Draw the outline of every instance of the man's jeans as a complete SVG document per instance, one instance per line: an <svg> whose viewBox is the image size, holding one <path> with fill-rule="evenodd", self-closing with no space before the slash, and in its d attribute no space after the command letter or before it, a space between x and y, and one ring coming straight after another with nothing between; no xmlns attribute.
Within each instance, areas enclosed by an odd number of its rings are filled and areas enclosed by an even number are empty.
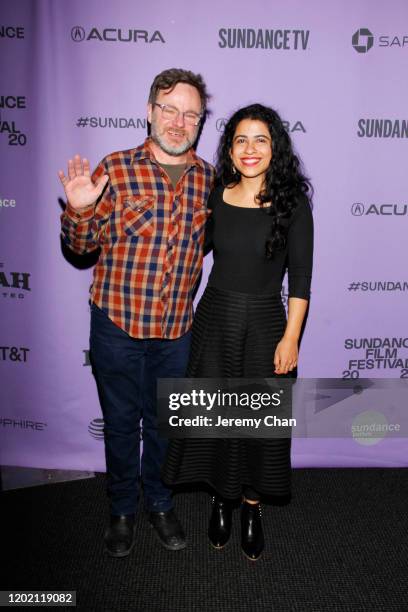
<svg viewBox="0 0 408 612"><path fill-rule="evenodd" d="M158 436L156 409L156 379L160 378L185 376L189 352L191 331L176 340L148 339L144 340L134 339L112 322L102 310L92 303L91 313L90 354L96 380L105 424L105 447L108 478L108 491L111 501L111 513L115 515L135 513L138 502L141 476L146 511L169 511L173 507L170 490L161 482L160 471L164 460L168 442ZM143 452L140 466L140 419L143 424Z"/></svg>

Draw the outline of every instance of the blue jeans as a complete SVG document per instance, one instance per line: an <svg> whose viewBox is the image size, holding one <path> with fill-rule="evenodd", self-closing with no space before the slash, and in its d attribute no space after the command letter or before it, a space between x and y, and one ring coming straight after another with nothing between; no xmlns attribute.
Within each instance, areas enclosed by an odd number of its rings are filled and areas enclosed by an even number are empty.
<svg viewBox="0 0 408 612"><path fill-rule="evenodd" d="M140 478L143 486L145 507L147 511L163 512L172 509L171 491L161 482L161 469L169 441L158 436L156 409L156 379L185 376L189 352L191 331L176 340L148 339L134 339L113 323L101 309L92 303L91 311L90 356L97 385L105 424L105 447L108 481L108 493L111 504L111 514L115 515L136 513L139 498ZM142 423L143 453L140 461L141 418Z"/></svg>

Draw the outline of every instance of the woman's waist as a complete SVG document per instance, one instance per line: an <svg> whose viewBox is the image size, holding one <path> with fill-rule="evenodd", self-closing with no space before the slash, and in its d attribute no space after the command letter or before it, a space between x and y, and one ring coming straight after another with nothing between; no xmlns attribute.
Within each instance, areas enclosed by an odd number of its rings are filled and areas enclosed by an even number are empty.
<svg viewBox="0 0 408 612"><path fill-rule="evenodd" d="M219 286L218 283L214 282L210 279L205 289L204 293L229 297L243 300L264 301L268 300L281 302L281 287L271 288L267 287L262 290L256 291L248 289L240 290L232 289Z"/></svg>

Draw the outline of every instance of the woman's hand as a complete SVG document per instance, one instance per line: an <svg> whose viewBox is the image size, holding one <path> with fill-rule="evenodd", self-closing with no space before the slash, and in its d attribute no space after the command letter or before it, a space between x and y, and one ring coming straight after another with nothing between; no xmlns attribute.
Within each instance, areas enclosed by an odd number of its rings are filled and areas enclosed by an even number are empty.
<svg viewBox="0 0 408 612"><path fill-rule="evenodd" d="M297 340L284 336L278 344L274 356L275 374L286 374L291 371L297 366L298 360L298 344Z"/></svg>

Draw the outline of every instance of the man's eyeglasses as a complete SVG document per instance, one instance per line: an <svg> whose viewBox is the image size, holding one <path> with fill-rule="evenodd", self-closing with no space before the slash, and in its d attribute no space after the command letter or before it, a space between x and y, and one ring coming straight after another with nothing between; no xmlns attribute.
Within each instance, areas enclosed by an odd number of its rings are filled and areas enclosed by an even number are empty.
<svg viewBox="0 0 408 612"><path fill-rule="evenodd" d="M153 106L157 106L161 109L163 118L167 120L176 120L182 113L185 123L188 125L196 126L201 122L202 115L191 111L181 112L176 108L170 105L157 103L153 103Z"/></svg>

